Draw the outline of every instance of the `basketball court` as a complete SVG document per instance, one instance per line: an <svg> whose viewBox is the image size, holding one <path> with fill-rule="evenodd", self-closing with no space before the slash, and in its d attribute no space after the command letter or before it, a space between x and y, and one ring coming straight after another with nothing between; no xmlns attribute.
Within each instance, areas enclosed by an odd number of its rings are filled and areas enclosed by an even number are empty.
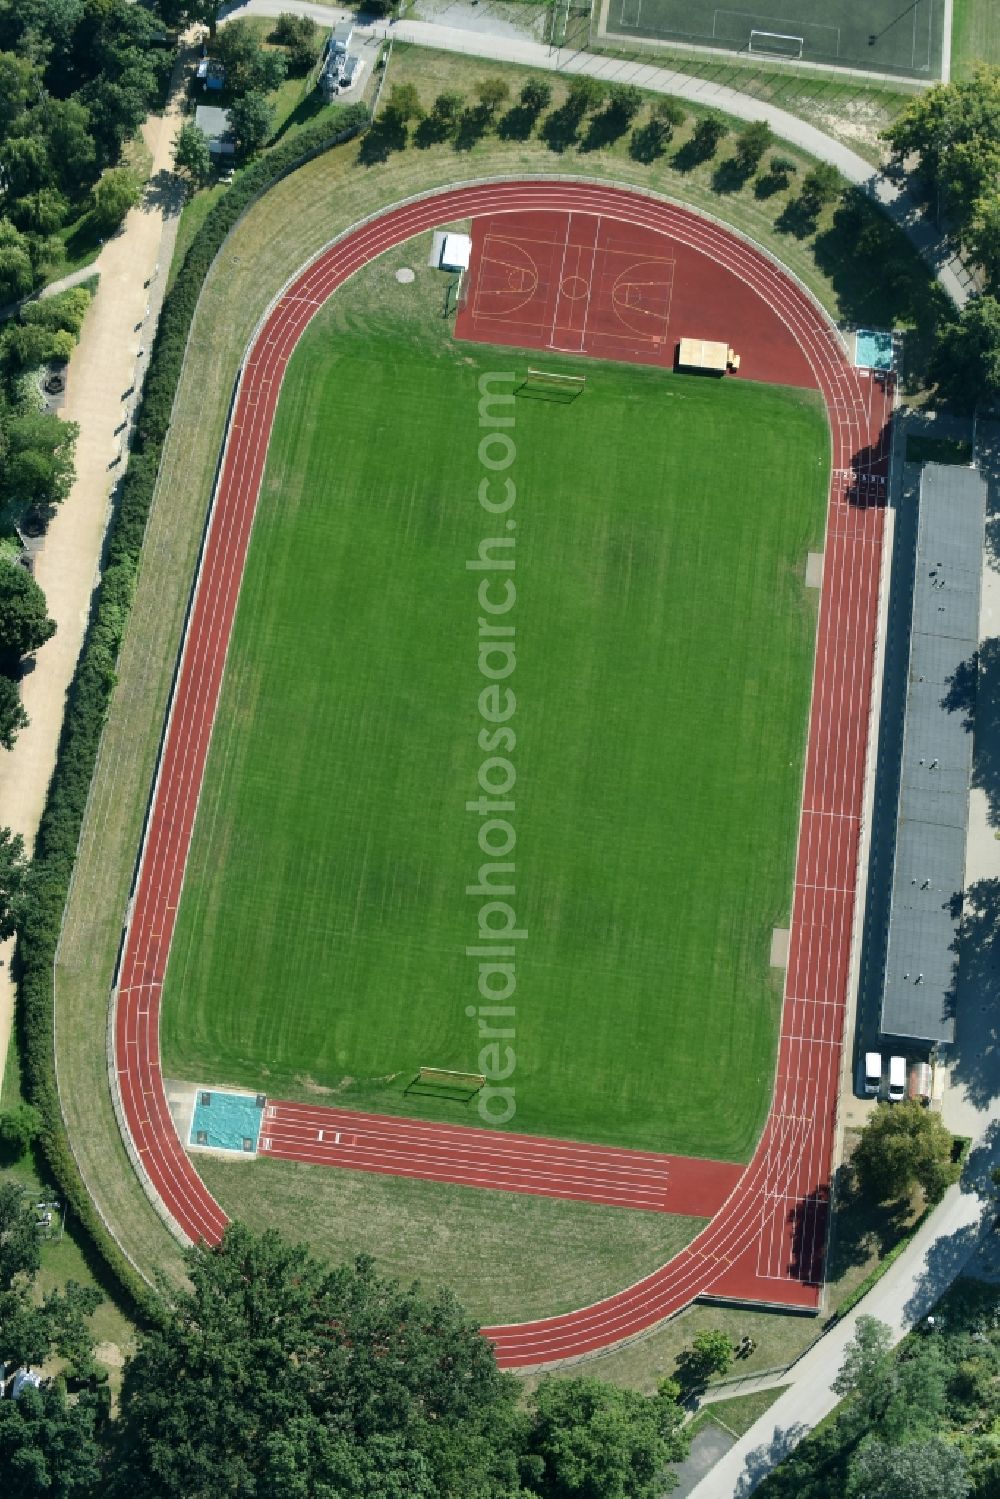
<svg viewBox="0 0 1000 1499"><path fill-rule="evenodd" d="M473 249L467 284L456 319L456 337L474 342L673 368L679 339L688 336L739 343L743 353L739 377L779 384L815 386L814 376L791 332L783 334L773 312L751 287L690 244L657 230L592 213L544 211L490 216L473 221Z"/></svg>
<svg viewBox="0 0 1000 1499"><path fill-rule="evenodd" d="M475 239L472 285L458 325L459 336L599 358L626 358L652 364L673 362L668 342L674 267L669 242L653 231L624 227L596 215L571 214L535 214L527 218L489 220Z"/></svg>

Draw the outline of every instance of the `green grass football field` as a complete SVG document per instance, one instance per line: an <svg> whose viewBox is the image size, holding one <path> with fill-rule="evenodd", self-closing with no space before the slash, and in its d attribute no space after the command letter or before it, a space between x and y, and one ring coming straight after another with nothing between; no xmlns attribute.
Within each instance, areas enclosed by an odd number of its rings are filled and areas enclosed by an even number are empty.
<svg viewBox="0 0 1000 1499"><path fill-rule="evenodd" d="M587 391L572 406L522 399L514 404L517 490L516 716L515 909L529 936L517 948L515 1130L736 1159L748 1157L768 1108L780 1000L780 975L767 967L772 927L788 920L812 662L816 595L804 589L806 551L820 548L829 456L821 401L808 393L586 362ZM293 358L281 400L229 658L164 997L162 1032L165 1074L360 1107L477 1124L476 1108L403 1093L420 1065L478 1071L476 961L464 952L476 939L477 819L464 805L478 794L478 575L465 569L483 537L501 533L477 503L480 373L528 366L529 356L451 342L430 306L426 269L410 289L386 277L376 316L354 282L317 317Z"/></svg>

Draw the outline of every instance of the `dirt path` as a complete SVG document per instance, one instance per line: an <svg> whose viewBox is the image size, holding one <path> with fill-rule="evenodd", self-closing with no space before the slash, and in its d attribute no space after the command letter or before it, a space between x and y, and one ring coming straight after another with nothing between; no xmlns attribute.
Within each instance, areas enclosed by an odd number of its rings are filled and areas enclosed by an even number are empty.
<svg viewBox="0 0 1000 1499"><path fill-rule="evenodd" d="M188 54L177 63L166 113L148 119L143 134L154 161L143 203L129 213L121 232L106 244L87 274L100 273L99 287L69 366L66 395L59 415L79 424L74 488L51 522L36 561L35 575L46 596L49 614L57 623L56 635L38 653L34 667L22 683L22 699L30 720L11 752L0 751L0 822L23 834L28 847L33 845L54 764L66 694L82 644L116 480L124 431L118 429L131 416L164 290L182 199L171 170L173 142L181 117L183 71L192 65ZM9 971L13 943L0 944L0 1086L9 1043L15 997ZM135 395L122 398L135 385Z"/></svg>

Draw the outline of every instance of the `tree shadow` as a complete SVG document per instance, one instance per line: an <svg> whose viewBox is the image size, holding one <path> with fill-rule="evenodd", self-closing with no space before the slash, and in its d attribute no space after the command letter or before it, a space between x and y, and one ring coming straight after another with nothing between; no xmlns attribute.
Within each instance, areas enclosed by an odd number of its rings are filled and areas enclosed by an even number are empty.
<svg viewBox="0 0 1000 1499"><path fill-rule="evenodd" d="M567 101L559 108L550 112L545 118L541 127L541 136L550 150L560 155L577 144L581 117L580 112Z"/></svg>
<svg viewBox="0 0 1000 1499"><path fill-rule="evenodd" d="M819 215L819 208L811 198L800 195L789 200L776 220L776 228L781 232L802 240L815 232Z"/></svg>
<svg viewBox="0 0 1000 1499"><path fill-rule="evenodd" d="M581 144L581 151L590 152L611 146L625 135L629 127L629 120L614 104L610 104L591 118L586 134Z"/></svg>
<svg viewBox="0 0 1000 1499"><path fill-rule="evenodd" d="M436 114L429 114L419 121L413 135L414 144L420 149L427 149L432 146L444 143L452 137L455 130L455 121L446 120Z"/></svg>
<svg viewBox="0 0 1000 1499"><path fill-rule="evenodd" d="M744 1459L744 1469L733 1492L734 1499L749 1499L769 1473L783 1462L808 1433L808 1429L802 1422L785 1428L778 1428L769 1442L751 1450Z"/></svg>
<svg viewBox="0 0 1000 1499"><path fill-rule="evenodd" d="M771 198L781 191L788 187L790 179L788 173L769 170L757 178L754 185L754 193L756 198L761 201Z"/></svg>
<svg viewBox="0 0 1000 1499"><path fill-rule="evenodd" d="M633 131L629 145L629 153L632 159L647 166L665 155L669 137L664 135L662 128L656 120L650 120L644 125Z"/></svg>
<svg viewBox="0 0 1000 1499"><path fill-rule="evenodd" d="M167 214L179 213L184 203L187 189L186 184L175 172L164 168L152 175L145 186L142 202L143 211L160 212Z"/></svg>
<svg viewBox="0 0 1000 1499"><path fill-rule="evenodd" d="M895 325L907 327L904 379L905 389L919 389L926 384L937 327L952 315L948 297L915 249L892 220L867 198L861 188L848 188L829 225L817 233L813 252L818 266L832 281L845 322L857 327L889 328Z"/></svg>
<svg viewBox="0 0 1000 1499"><path fill-rule="evenodd" d="M746 168L736 156L726 158L717 165L711 179L712 190L719 194L732 194L742 191L752 173L753 168Z"/></svg>
<svg viewBox="0 0 1000 1499"><path fill-rule="evenodd" d="M948 680L945 694L941 701L941 707L946 711L952 713L961 713L963 717L962 726L966 732L972 732L974 727L974 715L976 704L979 661L979 652L977 651L959 665ZM998 645L1000 642L991 641L985 644Z"/></svg>
<svg viewBox="0 0 1000 1499"><path fill-rule="evenodd" d="M327 107L321 91L317 88L313 88L288 116L272 137L270 144L274 145L280 142L289 130L306 124Z"/></svg>
<svg viewBox="0 0 1000 1499"><path fill-rule="evenodd" d="M403 151L407 143L407 128L406 123L387 110L376 120L362 137L358 151L357 160L360 165L368 167L384 163L393 152Z"/></svg>
<svg viewBox="0 0 1000 1499"><path fill-rule="evenodd" d="M488 130L491 118L491 112L484 104L470 106L463 110L458 122L458 126L454 140L455 151L468 151L481 141Z"/></svg>
<svg viewBox="0 0 1000 1499"><path fill-rule="evenodd" d="M516 104L501 117L497 124L497 135L502 141L509 142L526 141L533 133L539 116L538 111L524 104Z"/></svg>
<svg viewBox="0 0 1000 1499"><path fill-rule="evenodd" d="M853 508L865 510L887 508L889 500L887 475L879 471L885 467L891 443L891 426L886 422L873 442L863 446L852 455L850 462L851 476L847 493L848 502Z"/></svg>
<svg viewBox="0 0 1000 1499"><path fill-rule="evenodd" d="M790 1260L789 1273L797 1279L818 1284L822 1281L829 1206L829 1188L821 1186L796 1201L787 1214L791 1229Z"/></svg>
<svg viewBox="0 0 1000 1499"><path fill-rule="evenodd" d="M990 1108L1000 1094L1000 877L974 881L965 891L963 912L955 945L960 958L959 971L960 1003L957 1009L956 1035L950 1067L951 1082L962 1084L971 1103L978 1109Z"/></svg>
<svg viewBox="0 0 1000 1499"><path fill-rule="evenodd" d="M879 1203L874 1202L862 1192L853 1168L848 1162L838 1167L834 1179L834 1199L836 1206L833 1217L827 1273L828 1280L837 1281L850 1270L866 1267L873 1258L882 1258L896 1243L912 1221L912 1201L908 1198Z"/></svg>
<svg viewBox="0 0 1000 1499"><path fill-rule="evenodd" d="M958 1276L963 1272L979 1242L986 1217L992 1215L992 1207L984 1203L984 1211L980 1218L932 1241L928 1249L924 1264L916 1278L913 1291L904 1307L904 1314L913 1324L924 1318Z"/></svg>
<svg viewBox="0 0 1000 1499"><path fill-rule="evenodd" d="M709 147L692 137L674 152L671 162L672 167L679 172L684 173L690 172L713 156L716 146Z"/></svg>

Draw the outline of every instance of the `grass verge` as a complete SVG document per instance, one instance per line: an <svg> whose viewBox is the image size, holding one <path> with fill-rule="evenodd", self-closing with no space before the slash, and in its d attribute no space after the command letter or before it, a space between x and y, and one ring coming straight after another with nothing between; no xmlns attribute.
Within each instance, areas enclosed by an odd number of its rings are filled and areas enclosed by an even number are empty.
<svg viewBox="0 0 1000 1499"><path fill-rule="evenodd" d="M955 79L970 78L978 64L987 63L995 66L1000 65L1000 21L995 0L954 0L952 75Z"/></svg>
<svg viewBox="0 0 1000 1499"><path fill-rule="evenodd" d="M416 1277L429 1287L447 1283L473 1317L486 1324L557 1314L598 1299L648 1274L680 1250L702 1228L702 1220L502 1193L307 1166L263 1157L251 1163L198 1156L197 1163L206 1183L231 1215L305 1241L319 1257L339 1263L361 1252L374 1256L381 1272L407 1282Z"/></svg>

